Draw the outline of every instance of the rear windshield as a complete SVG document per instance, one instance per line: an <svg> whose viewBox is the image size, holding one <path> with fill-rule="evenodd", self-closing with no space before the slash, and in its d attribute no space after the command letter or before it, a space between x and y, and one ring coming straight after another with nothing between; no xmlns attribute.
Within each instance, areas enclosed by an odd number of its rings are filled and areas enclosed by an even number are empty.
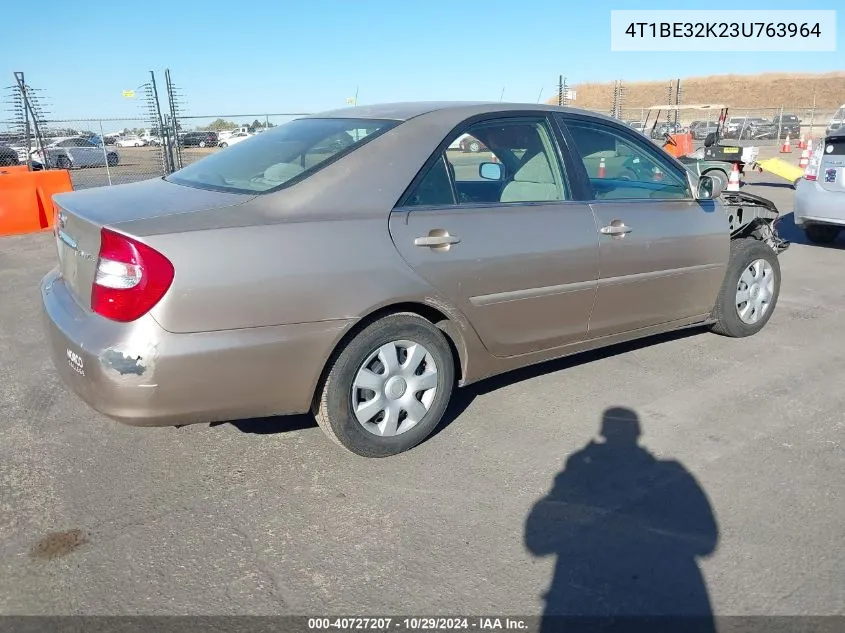
<svg viewBox="0 0 845 633"><path fill-rule="evenodd" d="M845 155L845 132L839 134L835 134L827 137L825 140L824 154L827 155L841 156Z"/></svg>
<svg viewBox="0 0 845 633"><path fill-rule="evenodd" d="M292 121L201 159L170 175L166 180L177 184L237 193L266 193L280 188L293 179L313 172L329 160L351 151L374 136L394 127L399 122L373 119L307 118Z"/></svg>

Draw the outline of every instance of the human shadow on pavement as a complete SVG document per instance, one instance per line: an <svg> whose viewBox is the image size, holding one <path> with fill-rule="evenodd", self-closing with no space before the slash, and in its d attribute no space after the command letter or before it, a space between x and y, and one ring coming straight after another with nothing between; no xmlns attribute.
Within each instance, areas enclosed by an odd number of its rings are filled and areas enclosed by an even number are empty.
<svg viewBox="0 0 845 633"><path fill-rule="evenodd" d="M716 551L720 532L709 499L692 474L675 460L660 460L638 443L641 433L639 416L629 408L616 407L605 410L600 431L603 441L592 441L567 459L563 470L556 476L551 491L534 505L525 523L524 543L533 556L557 556L553 580L544 596L545 607L540 630L544 633L555 631L633 631L682 630L688 633L712 633L716 630L705 580L698 566L698 559Z"/></svg>

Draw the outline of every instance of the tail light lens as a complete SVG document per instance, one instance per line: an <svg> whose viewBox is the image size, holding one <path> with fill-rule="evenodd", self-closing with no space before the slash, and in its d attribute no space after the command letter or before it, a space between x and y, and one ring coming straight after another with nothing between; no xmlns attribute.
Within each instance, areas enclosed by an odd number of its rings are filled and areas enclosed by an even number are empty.
<svg viewBox="0 0 845 633"><path fill-rule="evenodd" d="M95 281L92 289L91 308L97 314L116 321L127 322L136 320L151 310L161 299L170 287L174 277L174 268L166 257L151 247L103 227Z"/></svg>

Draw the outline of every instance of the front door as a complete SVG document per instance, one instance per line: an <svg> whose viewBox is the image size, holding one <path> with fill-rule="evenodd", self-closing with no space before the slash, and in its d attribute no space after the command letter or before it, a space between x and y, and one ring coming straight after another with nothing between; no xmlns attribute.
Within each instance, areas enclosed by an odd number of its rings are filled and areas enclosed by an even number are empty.
<svg viewBox="0 0 845 633"><path fill-rule="evenodd" d="M585 339L595 295L598 270L598 237L593 213L586 203L573 201L559 161L557 143L546 118L481 121L455 135L467 132L484 144L481 152L448 149L433 157L390 218L390 231L395 245L407 263L443 297L467 316L487 349L494 355L504 357L562 346Z"/></svg>
<svg viewBox="0 0 845 633"><path fill-rule="evenodd" d="M579 159L592 199L591 206L596 216L600 237L600 272L596 301L589 327L590 339L706 314L712 309L724 277L729 248L727 216L714 201L700 202L694 199L685 171L648 140L618 125L593 118L573 115L561 117Z"/></svg>

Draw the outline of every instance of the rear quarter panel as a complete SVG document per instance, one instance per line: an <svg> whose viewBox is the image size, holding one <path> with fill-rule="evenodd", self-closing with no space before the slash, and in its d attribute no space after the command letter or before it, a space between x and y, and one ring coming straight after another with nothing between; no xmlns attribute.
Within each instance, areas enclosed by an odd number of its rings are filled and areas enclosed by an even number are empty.
<svg viewBox="0 0 845 633"><path fill-rule="evenodd" d="M164 329L173 332L199 332L356 318L388 303L423 298L431 294L430 289L399 257L389 236L386 216L367 219L290 222L259 226L235 227L152 236L145 240L169 258L175 267L174 284L151 313Z"/></svg>

